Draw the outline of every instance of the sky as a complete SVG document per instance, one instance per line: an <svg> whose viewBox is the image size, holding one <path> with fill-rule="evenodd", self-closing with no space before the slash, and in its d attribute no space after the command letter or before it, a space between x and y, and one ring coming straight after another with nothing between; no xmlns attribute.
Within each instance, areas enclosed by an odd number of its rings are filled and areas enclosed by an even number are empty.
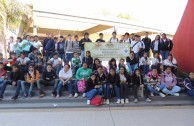
<svg viewBox="0 0 194 126"><path fill-rule="evenodd" d="M187 3L187 0L53 0L39 0L38 2L34 0L22 0L22 1L33 4L35 10L39 10L53 12L68 14L73 14L81 16L93 16L101 14L102 10L108 10L108 12L110 12L112 17L116 17L119 13L125 13L131 15L136 19L143 24L151 26L155 28L159 28L163 32L171 34L175 34L177 28Z"/></svg>

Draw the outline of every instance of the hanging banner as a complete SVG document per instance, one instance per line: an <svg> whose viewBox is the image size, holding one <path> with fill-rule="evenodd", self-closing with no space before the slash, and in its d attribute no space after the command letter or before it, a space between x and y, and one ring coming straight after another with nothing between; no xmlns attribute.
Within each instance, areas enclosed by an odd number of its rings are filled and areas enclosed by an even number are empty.
<svg viewBox="0 0 194 126"><path fill-rule="evenodd" d="M104 43L97 43L95 42L91 43L87 42L86 44L85 42L85 54L87 50L91 52L91 56L94 58L98 58L103 61L106 61L112 59L110 58L114 58L118 60L121 58L125 58L124 59L128 56L129 56L130 48L130 44L128 43L106 43L108 42Z"/></svg>

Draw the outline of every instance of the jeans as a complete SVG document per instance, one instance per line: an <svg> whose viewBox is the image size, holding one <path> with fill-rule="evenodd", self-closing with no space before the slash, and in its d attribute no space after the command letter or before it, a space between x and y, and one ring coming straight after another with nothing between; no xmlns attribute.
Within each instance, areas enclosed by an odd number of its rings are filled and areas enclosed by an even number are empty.
<svg viewBox="0 0 194 126"><path fill-rule="evenodd" d="M62 68L62 64L58 64L55 68L53 68L56 72L57 77L58 76L60 71Z"/></svg>
<svg viewBox="0 0 194 126"><path fill-rule="evenodd" d="M145 76L149 71L149 65L142 65L141 67L144 74Z"/></svg>
<svg viewBox="0 0 194 126"><path fill-rule="evenodd" d="M129 87L128 84L120 84L120 87L121 99L127 99L129 94L128 91L129 91Z"/></svg>
<svg viewBox="0 0 194 126"><path fill-rule="evenodd" d="M61 80L57 86L57 90L56 88L57 95L60 95L62 92L63 82ZM72 95L72 85L71 81L68 81L66 84L70 95L71 93Z"/></svg>
<svg viewBox="0 0 194 126"><path fill-rule="evenodd" d="M86 97L89 99L87 100L91 100L94 96L99 95L102 93L102 88L96 88L98 89L93 89L87 92L86 93Z"/></svg>
<svg viewBox="0 0 194 126"><path fill-rule="evenodd" d="M147 85L148 88L151 93L154 93L159 95L160 93L161 92L156 90L156 88L155 90L153 86L149 85ZM157 86L160 90L163 90L164 89L164 85L161 85L161 84Z"/></svg>
<svg viewBox="0 0 194 126"><path fill-rule="evenodd" d="M134 97L135 99L138 98L138 92L140 87L137 85L133 85ZM148 88L146 87L148 86L144 86L144 90L145 98L148 98L149 92Z"/></svg>
<svg viewBox="0 0 194 126"><path fill-rule="evenodd" d="M21 86L23 95L26 95L27 94L26 89L26 85L30 85L28 93L28 95L31 95L32 94L33 88L35 83L28 83L23 81L22 83L21 81Z"/></svg>
<svg viewBox="0 0 194 126"><path fill-rule="evenodd" d="M129 61L127 64L127 65L129 69L129 71L130 71L134 72L136 68L137 69L138 68L138 64L130 65Z"/></svg>
<svg viewBox="0 0 194 126"><path fill-rule="evenodd" d="M137 53L135 53L135 57L139 60L139 52Z"/></svg>
<svg viewBox="0 0 194 126"><path fill-rule="evenodd" d="M81 50L81 59L83 59L85 55L84 50Z"/></svg>
<svg viewBox="0 0 194 126"><path fill-rule="evenodd" d="M56 84L56 80L49 81L43 80L42 79L37 81L37 86L39 90L43 90L42 89L41 85L50 86L55 86Z"/></svg>
<svg viewBox="0 0 194 126"><path fill-rule="evenodd" d="M68 65L70 61L71 63L71 59L72 59L74 54L72 53L66 53L66 62Z"/></svg>
<svg viewBox="0 0 194 126"><path fill-rule="evenodd" d="M73 83L74 93L78 93L78 91L77 84L78 80L74 80Z"/></svg>
<svg viewBox="0 0 194 126"><path fill-rule="evenodd" d="M194 99L194 90L187 90L184 92L188 95L193 97Z"/></svg>
<svg viewBox="0 0 194 126"><path fill-rule="evenodd" d="M63 59L64 63L65 61L65 54L58 54L61 59Z"/></svg>
<svg viewBox="0 0 194 126"><path fill-rule="evenodd" d="M170 90L165 87L162 91L166 94L168 94L173 95L181 90L182 89L178 86L175 86Z"/></svg>
<svg viewBox="0 0 194 126"><path fill-rule="evenodd" d="M162 51L161 49L160 53L162 57L162 61L163 60L167 59L170 52L171 51Z"/></svg>
<svg viewBox="0 0 194 126"><path fill-rule="evenodd" d="M114 85L113 88L116 95L117 99L120 99L121 98L120 94L120 90L118 86L116 85ZM106 90L105 99L110 99L110 92L111 90L109 86L106 86Z"/></svg>
<svg viewBox="0 0 194 126"><path fill-rule="evenodd" d="M24 66L20 66L20 70L25 73L28 71L28 65L27 64Z"/></svg>
<svg viewBox="0 0 194 126"><path fill-rule="evenodd" d="M5 89L6 89L6 84L7 86L6 81L7 80L5 80L1 78L0 79L0 96L3 97Z"/></svg>
<svg viewBox="0 0 194 126"><path fill-rule="evenodd" d="M53 51L45 51L45 53L46 63L47 63L49 59L53 58Z"/></svg>

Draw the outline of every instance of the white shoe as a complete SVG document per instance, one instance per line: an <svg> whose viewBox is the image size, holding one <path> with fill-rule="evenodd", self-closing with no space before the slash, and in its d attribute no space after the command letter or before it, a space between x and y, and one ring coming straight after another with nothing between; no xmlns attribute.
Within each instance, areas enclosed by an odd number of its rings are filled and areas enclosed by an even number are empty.
<svg viewBox="0 0 194 126"><path fill-rule="evenodd" d="M165 96L166 98L166 95L162 93L159 94L159 95L164 98Z"/></svg>
<svg viewBox="0 0 194 126"><path fill-rule="evenodd" d="M150 93L151 97L155 96L154 95L154 93Z"/></svg>
<svg viewBox="0 0 194 126"><path fill-rule="evenodd" d="M146 97L146 102L151 102L151 99L147 98Z"/></svg>
<svg viewBox="0 0 194 126"><path fill-rule="evenodd" d="M86 97L84 96L87 94L83 93L82 97Z"/></svg>
<svg viewBox="0 0 194 126"><path fill-rule="evenodd" d="M77 98L78 97L78 93L75 93L74 96L74 98Z"/></svg>
<svg viewBox="0 0 194 126"><path fill-rule="evenodd" d="M175 93L172 95L176 96L179 96L179 93Z"/></svg>
<svg viewBox="0 0 194 126"><path fill-rule="evenodd" d="M116 103L116 104L120 104L121 100L119 98Z"/></svg>
<svg viewBox="0 0 194 126"><path fill-rule="evenodd" d="M128 104L129 103L129 99L125 99L125 103Z"/></svg>
<svg viewBox="0 0 194 126"><path fill-rule="evenodd" d="M138 99L136 97L134 100L134 103L138 103Z"/></svg>
<svg viewBox="0 0 194 126"><path fill-rule="evenodd" d="M90 105L90 100L87 100L87 105Z"/></svg>
<svg viewBox="0 0 194 126"><path fill-rule="evenodd" d="M124 99L121 99L121 104L124 104Z"/></svg>
<svg viewBox="0 0 194 126"><path fill-rule="evenodd" d="M107 106L108 105L110 104L110 103L108 98L106 101Z"/></svg>

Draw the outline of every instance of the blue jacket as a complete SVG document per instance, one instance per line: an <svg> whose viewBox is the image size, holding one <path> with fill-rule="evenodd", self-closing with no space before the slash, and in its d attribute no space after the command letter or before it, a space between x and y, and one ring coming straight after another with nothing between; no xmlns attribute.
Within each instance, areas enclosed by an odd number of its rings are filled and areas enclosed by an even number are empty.
<svg viewBox="0 0 194 126"><path fill-rule="evenodd" d="M194 80L189 79L191 78L186 78L183 83L184 83L186 91L187 90L194 90Z"/></svg>
<svg viewBox="0 0 194 126"><path fill-rule="evenodd" d="M65 42L58 42L57 45L57 52L60 54L64 54L65 52Z"/></svg>
<svg viewBox="0 0 194 126"><path fill-rule="evenodd" d="M54 53L55 49L55 43L54 39L49 39L49 40L46 45L45 47L45 51L53 51ZM43 44L44 44L44 43L43 42Z"/></svg>

